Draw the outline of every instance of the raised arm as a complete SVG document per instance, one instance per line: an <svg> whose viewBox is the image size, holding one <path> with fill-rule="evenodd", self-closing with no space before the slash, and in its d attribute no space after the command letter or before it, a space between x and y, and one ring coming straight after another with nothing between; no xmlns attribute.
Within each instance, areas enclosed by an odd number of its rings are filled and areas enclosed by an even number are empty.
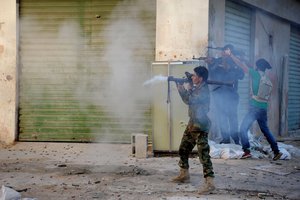
<svg viewBox="0 0 300 200"><path fill-rule="evenodd" d="M228 49L224 51L224 53L226 56L230 56L237 66L238 65L241 69L242 67L242 70L246 73L250 72L249 71L249 69L247 65L239 60L235 55L233 55L230 49Z"/></svg>
<svg viewBox="0 0 300 200"><path fill-rule="evenodd" d="M249 69L247 65L239 60L236 56L231 53L230 56L237 66L238 65L241 69L242 67L242 70L246 73L250 72L249 71Z"/></svg>

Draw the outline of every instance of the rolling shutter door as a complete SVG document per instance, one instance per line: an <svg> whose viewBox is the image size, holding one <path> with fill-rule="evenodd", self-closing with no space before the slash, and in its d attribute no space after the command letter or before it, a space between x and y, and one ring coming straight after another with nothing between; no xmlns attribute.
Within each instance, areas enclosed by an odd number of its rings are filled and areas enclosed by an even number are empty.
<svg viewBox="0 0 300 200"><path fill-rule="evenodd" d="M130 143L131 133L151 133L150 103L144 97L140 87L145 79L149 77L151 67L151 63L154 59L156 5L154 1L86 0L20 0L20 58L19 141L86 141L124 143Z"/></svg>
<svg viewBox="0 0 300 200"><path fill-rule="evenodd" d="M292 27L291 31L290 40L289 61L289 73L288 104L288 131L291 132L297 132L298 137L299 135L300 123L300 30Z"/></svg>
<svg viewBox="0 0 300 200"><path fill-rule="evenodd" d="M226 1L225 8L225 33L224 38L225 44L230 44L234 45L235 49L241 50L245 53L245 57L248 61L250 59L250 55L251 43L250 45L251 37L251 9L231 1ZM243 80L239 81L239 85L238 92L240 96L240 100L238 110L239 124L247 112L248 108L249 96L249 78L246 73Z"/></svg>

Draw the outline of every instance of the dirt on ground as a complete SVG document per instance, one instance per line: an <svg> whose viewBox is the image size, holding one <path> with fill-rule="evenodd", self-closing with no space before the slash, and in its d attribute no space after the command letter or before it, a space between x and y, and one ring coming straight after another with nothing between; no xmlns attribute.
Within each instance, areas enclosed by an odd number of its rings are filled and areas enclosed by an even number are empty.
<svg viewBox="0 0 300 200"><path fill-rule="evenodd" d="M249 159L245 160L237 159L212 159L215 173L215 182L217 189L209 195L198 195L197 190L204 181L203 178L202 167L197 157L190 158L190 165L191 183L178 184L170 182L171 178L177 175L179 171L177 163L179 158L175 156L171 157L159 157L153 156L143 159L138 159L131 155L131 145L127 144L72 143L19 142L11 146L0 146L0 186L10 187L21 194L22 198L34 198L39 200L90 199L135 199L151 200L158 199L166 200L193 199L219 200L229 199L233 200L272 199L300 199L300 165L299 158L293 156L291 160L273 161L269 159Z"/></svg>

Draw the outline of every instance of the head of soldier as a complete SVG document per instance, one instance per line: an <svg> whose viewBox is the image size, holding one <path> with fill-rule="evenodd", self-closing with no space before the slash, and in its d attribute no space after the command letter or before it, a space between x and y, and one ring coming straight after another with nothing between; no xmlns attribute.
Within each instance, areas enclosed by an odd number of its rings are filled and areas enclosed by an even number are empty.
<svg viewBox="0 0 300 200"><path fill-rule="evenodd" d="M227 56L231 54L231 52L232 54L234 50L234 46L232 44L229 44L225 45L222 49L222 54L223 56Z"/></svg>
<svg viewBox="0 0 300 200"><path fill-rule="evenodd" d="M227 70L233 66L234 66L234 63L231 57L230 56L234 51L234 46L232 44L229 44L225 45L222 49L222 66Z"/></svg>
<svg viewBox="0 0 300 200"><path fill-rule="evenodd" d="M194 74L193 72L192 80L194 85L200 85L202 83L207 81L208 75L208 69L207 71L206 67L202 66L199 66L194 68Z"/></svg>

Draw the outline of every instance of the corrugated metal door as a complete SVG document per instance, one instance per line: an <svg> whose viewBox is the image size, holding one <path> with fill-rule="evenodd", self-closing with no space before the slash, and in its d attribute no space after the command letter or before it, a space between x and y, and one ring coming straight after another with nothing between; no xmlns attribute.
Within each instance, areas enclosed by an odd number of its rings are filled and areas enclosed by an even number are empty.
<svg viewBox="0 0 300 200"><path fill-rule="evenodd" d="M248 61L250 59L250 55L251 43L250 45L251 37L251 9L244 6L236 3L232 1L227 0L225 6L225 32L224 38L225 44L232 44L238 50L240 50L245 53L245 57ZM238 91L240 96L240 100L239 104L238 113L239 122L241 122L246 113L248 108L249 96L249 78L246 73L243 80L239 81L239 86Z"/></svg>
<svg viewBox="0 0 300 200"><path fill-rule="evenodd" d="M290 42L289 59L289 75L288 98L288 131L291 132L297 132L297 135L299 135L300 123L300 30L295 28L291 28Z"/></svg>
<svg viewBox="0 0 300 200"><path fill-rule="evenodd" d="M130 133L151 133L150 104L145 97L142 85L143 81L150 76L151 62L154 60L156 1L140 0L130 0L126 1L112 0L20 0L20 84L19 107L19 140L24 141L88 141L126 143L130 141Z"/></svg>

